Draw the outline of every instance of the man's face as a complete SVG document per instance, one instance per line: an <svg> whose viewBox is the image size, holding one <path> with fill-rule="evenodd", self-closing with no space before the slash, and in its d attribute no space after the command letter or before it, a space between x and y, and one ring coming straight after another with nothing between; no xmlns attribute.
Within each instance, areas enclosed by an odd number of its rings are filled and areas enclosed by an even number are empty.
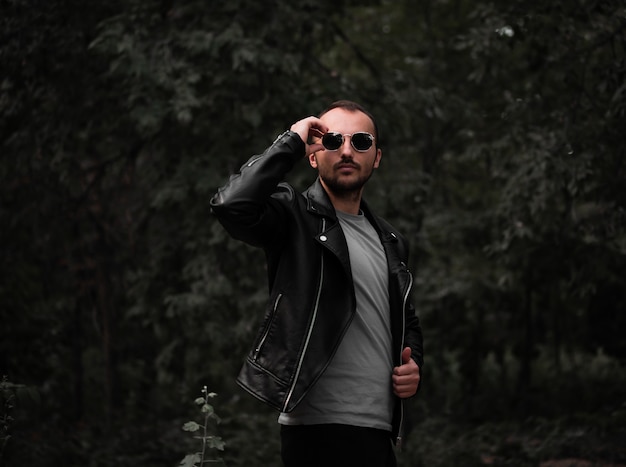
<svg viewBox="0 0 626 467"><path fill-rule="evenodd" d="M357 151L351 144L351 136L344 136L343 144L336 150L322 150L310 155L309 160L311 166L317 169L322 183L326 189L336 195L360 194L364 185L370 177L374 169L378 168L381 157L381 150L377 149L376 142L367 150L363 152ZM335 132L345 135L351 135L358 132L366 132L376 136L373 123L369 117L360 111L350 111L340 108L334 108L320 118L328 127L330 132Z"/></svg>

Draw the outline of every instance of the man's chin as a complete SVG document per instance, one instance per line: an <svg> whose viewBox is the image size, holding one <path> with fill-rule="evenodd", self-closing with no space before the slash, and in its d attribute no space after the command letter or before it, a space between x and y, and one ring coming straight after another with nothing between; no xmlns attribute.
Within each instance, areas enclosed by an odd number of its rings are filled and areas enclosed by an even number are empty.
<svg viewBox="0 0 626 467"><path fill-rule="evenodd" d="M324 184L329 190L338 195L345 195L355 193L360 191L364 185L364 181L360 179L356 180L342 180L332 179L330 180L324 180Z"/></svg>

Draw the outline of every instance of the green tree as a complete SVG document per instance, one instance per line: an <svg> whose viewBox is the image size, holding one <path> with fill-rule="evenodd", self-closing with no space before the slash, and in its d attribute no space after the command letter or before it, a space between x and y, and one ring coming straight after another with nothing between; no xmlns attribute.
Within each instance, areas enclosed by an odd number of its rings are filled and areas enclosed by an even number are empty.
<svg viewBox="0 0 626 467"><path fill-rule="evenodd" d="M11 379L41 389L43 411L54 415L37 424L16 416L13 439L22 463L80 465L175 465L180 452L175 447L183 404L204 383L224 396L222 433L229 446L228 465L276 465L276 446L267 440L276 417L236 390L233 380L260 318L266 297L262 254L228 238L210 215L208 201L215 189L255 151L260 151L296 119L315 112L337 97L361 101L377 115L382 130L383 162L366 193L368 201L410 237L417 287L415 298L425 328L427 356L423 389L410 415L425 426L448 413L480 422L533 414L551 416L579 409L609 414L620 402L625 351L621 330L624 324L624 141L626 21L622 2L582 0L556 5L518 0L506 3L455 1L292 2L133 0L95 5L74 1L3 0L0 4L0 226L0 371ZM407 452L409 465L437 465L426 444L422 452ZM303 165L289 179L303 189L315 175Z"/></svg>

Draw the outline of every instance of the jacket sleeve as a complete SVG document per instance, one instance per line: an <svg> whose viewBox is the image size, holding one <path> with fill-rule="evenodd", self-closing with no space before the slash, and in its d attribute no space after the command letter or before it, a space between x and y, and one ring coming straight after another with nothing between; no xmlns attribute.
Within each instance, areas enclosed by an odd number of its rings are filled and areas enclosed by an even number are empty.
<svg viewBox="0 0 626 467"><path fill-rule="evenodd" d="M297 133L287 131L279 136L263 154L254 156L243 165L238 172L232 175L227 183L219 189L210 202L212 212L232 237L255 246L261 246L276 240L283 232L285 210L290 201L295 202L295 194L293 188L281 182L298 161L305 156L305 144Z"/></svg>

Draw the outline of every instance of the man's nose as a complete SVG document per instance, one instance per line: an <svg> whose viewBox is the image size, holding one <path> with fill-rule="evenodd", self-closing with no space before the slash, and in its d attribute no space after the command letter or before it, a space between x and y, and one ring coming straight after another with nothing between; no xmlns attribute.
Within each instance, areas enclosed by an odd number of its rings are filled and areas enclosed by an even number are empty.
<svg viewBox="0 0 626 467"><path fill-rule="evenodd" d="M343 142L340 149L342 157L344 157L348 156L352 157L351 136L344 136Z"/></svg>

